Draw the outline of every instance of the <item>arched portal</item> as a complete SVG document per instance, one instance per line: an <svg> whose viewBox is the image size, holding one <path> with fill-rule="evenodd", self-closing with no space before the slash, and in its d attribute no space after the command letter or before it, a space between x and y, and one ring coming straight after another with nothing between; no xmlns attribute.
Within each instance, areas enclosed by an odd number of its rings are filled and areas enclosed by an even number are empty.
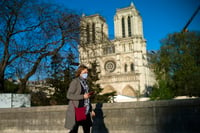
<svg viewBox="0 0 200 133"><path fill-rule="evenodd" d="M114 92L116 90L110 85L106 85L108 86L105 86L102 92L102 94Z"/></svg>
<svg viewBox="0 0 200 133"><path fill-rule="evenodd" d="M122 95L131 96L136 96L136 93L134 89L129 85L127 85L122 91Z"/></svg>

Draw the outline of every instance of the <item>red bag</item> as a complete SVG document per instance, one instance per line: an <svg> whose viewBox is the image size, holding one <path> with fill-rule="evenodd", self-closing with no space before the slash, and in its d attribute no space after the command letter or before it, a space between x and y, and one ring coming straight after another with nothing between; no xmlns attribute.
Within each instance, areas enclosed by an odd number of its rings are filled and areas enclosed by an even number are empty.
<svg viewBox="0 0 200 133"><path fill-rule="evenodd" d="M86 116L85 111L86 113L86 107L82 107L78 108L74 106L75 112L76 121L79 121L86 120Z"/></svg>

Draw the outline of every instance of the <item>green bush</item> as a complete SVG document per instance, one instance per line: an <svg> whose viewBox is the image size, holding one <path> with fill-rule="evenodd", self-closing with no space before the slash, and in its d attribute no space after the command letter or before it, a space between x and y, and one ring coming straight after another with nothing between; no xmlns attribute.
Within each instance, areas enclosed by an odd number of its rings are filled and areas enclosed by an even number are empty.
<svg viewBox="0 0 200 133"><path fill-rule="evenodd" d="M150 96L150 99L153 100L159 100L172 99L174 97L174 93L168 86L166 81L162 80L161 79L158 83L158 85L154 85L153 88L152 92Z"/></svg>

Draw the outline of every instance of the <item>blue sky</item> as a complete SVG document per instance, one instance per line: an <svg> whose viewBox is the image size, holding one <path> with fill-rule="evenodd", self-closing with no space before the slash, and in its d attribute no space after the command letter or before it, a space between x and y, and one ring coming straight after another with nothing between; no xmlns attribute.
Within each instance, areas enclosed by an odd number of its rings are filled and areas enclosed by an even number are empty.
<svg viewBox="0 0 200 133"><path fill-rule="evenodd" d="M186 24L200 4L200 0L48 0L48 2L56 3L66 7L67 8L75 10L78 13L89 15L95 14L97 13L101 15L105 18L108 25L109 31L109 37L112 39L114 35L114 21L113 21L115 13L117 8L123 8L129 6L132 1L136 8L140 13L142 17L143 21L143 26L144 36L147 41L147 50L156 50L160 49L160 40L166 37L169 33L180 32ZM191 23L188 28L191 31L196 30L200 31L200 10Z"/></svg>

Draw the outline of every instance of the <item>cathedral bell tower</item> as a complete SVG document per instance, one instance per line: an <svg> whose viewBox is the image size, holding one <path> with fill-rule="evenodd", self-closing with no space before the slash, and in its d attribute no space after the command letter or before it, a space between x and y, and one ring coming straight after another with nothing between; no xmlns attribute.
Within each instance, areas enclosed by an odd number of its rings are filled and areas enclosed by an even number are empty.
<svg viewBox="0 0 200 133"><path fill-rule="evenodd" d="M131 3L131 5L129 7L120 9L117 9L116 14L114 17L115 36L115 38L123 38L128 37L139 36L143 37L142 19L139 13L136 9L133 3Z"/></svg>
<svg viewBox="0 0 200 133"><path fill-rule="evenodd" d="M99 43L102 43L105 38L107 38L108 34L108 28L106 23L103 17L102 17L98 14L94 14L96 15L92 15L88 16L82 15L81 26L81 42L79 43L83 44L92 45Z"/></svg>
<svg viewBox="0 0 200 133"><path fill-rule="evenodd" d="M99 60L96 58L98 58L102 55L101 46L102 43L106 42L106 41L108 37L108 28L106 22L104 18L98 14L88 16L82 15L81 23L80 24L81 28L79 52L80 53L79 57L80 63L84 64L89 66L90 62L93 62Z"/></svg>

